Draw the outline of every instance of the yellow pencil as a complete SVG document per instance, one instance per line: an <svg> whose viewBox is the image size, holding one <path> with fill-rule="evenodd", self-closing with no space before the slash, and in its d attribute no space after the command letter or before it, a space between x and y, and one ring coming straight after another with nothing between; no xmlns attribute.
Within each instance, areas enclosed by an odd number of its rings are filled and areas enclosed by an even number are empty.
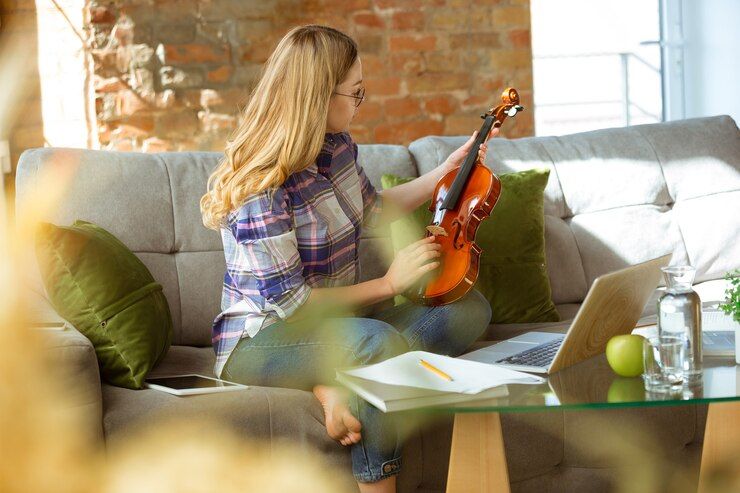
<svg viewBox="0 0 740 493"><path fill-rule="evenodd" d="M449 376L449 375L422 359L420 359L420 364L427 369L433 372L442 378L449 381L453 381L452 377Z"/></svg>

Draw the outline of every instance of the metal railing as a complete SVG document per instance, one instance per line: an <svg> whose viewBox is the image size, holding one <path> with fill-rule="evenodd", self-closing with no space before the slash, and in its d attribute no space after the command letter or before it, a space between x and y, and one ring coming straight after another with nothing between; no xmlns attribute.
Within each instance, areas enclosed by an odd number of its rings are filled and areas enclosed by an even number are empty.
<svg viewBox="0 0 740 493"><path fill-rule="evenodd" d="M588 53L538 56L533 57L534 61L542 60L565 59L571 60L601 57L618 57L620 65L620 76L621 98L612 100L580 101L563 101L535 102L535 107L556 107L616 104L621 104L621 119L624 126L630 125L633 120L634 111L657 121L662 121L662 114L656 114L639 105L631 98L630 89L630 81L631 61L643 65L660 77L661 69L637 54L632 52L601 52L597 53ZM579 118L572 121L578 121L595 120L591 118Z"/></svg>

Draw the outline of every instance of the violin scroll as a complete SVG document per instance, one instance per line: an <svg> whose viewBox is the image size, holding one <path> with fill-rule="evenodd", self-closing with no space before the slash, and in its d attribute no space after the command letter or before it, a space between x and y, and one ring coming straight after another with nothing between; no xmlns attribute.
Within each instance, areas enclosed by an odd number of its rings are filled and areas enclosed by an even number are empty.
<svg viewBox="0 0 740 493"><path fill-rule="evenodd" d="M480 117L484 119L488 116L493 116L494 120L493 127L498 128L502 125L506 117L513 117L520 111L524 110L524 107L519 104L519 95L516 89L509 87L504 90L501 97L503 103L491 109Z"/></svg>

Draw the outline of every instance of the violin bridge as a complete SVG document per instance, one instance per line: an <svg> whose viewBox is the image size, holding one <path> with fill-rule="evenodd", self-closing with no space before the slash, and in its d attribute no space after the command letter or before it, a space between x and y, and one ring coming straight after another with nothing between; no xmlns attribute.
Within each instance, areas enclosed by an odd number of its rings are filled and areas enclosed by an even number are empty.
<svg viewBox="0 0 740 493"><path fill-rule="evenodd" d="M445 236L445 237L449 236L445 229L443 227L435 225L427 225L426 230L430 233L435 236Z"/></svg>

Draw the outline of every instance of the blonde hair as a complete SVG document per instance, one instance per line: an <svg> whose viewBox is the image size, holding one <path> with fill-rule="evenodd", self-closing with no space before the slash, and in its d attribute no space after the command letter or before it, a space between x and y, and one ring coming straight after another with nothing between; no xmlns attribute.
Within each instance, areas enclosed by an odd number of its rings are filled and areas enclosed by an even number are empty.
<svg viewBox="0 0 740 493"><path fill-rule="evenodd" d="M330 98L337 85L343 81L357 57L357 45L349 36L329 27L314 25L293 28L282 38L264 66L262 74L251 94L240 123L227 143L224 157L208 179L207 192L200 201L203 224L208 228L217 230L226 225L226 216L254 194L280 187L291 174L303 170L315 161L322 147L326 128Z"/></svg>

